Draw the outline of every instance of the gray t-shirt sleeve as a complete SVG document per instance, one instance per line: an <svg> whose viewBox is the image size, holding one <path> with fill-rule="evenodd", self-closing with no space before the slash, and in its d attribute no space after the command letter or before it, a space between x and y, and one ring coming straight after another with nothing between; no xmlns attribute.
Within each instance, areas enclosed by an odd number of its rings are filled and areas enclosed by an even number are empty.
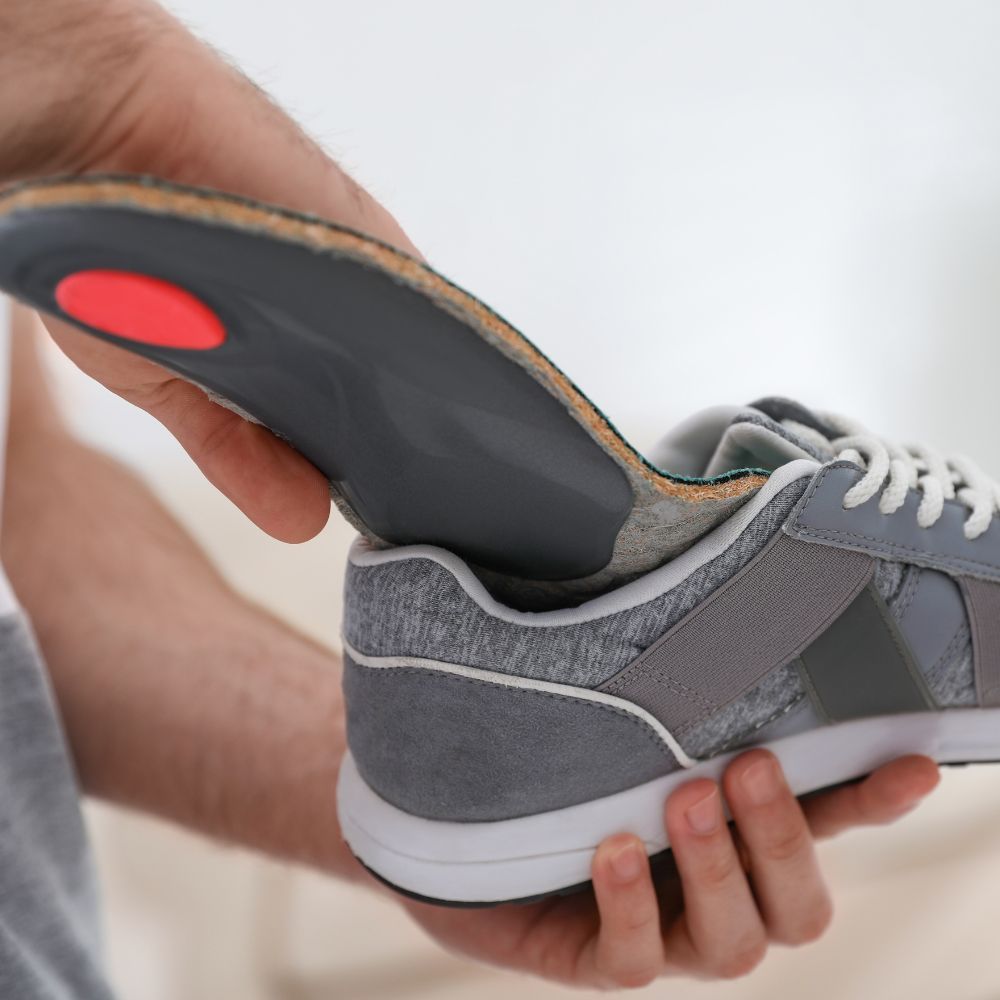
<svg viewBox="0 0 1000 1000"><path fill-rule="evenodd" d="M30 626L23 614L16 612L0 617L0 997L21 1000L110 1000L111 994L101 967L96 883L80 809L78 787L46 675Z"/></svg>

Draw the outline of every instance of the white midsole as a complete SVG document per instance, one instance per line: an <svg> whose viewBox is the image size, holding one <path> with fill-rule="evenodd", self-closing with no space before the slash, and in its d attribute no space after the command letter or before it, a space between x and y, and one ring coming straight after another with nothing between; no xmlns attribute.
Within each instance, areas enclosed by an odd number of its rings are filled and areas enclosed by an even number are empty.
<svg viewBox="0 0 1000 1000"><path fill-rule="evenodd" d="M640 836L651 855L668 846L662 820L663 802L675 787L695 777L719 778L734 752L612 795L545 813L492 822L454 822L426 819L400 810L377 795L363 779L349 753L344 760L336 793L342 832L353 853L373 871L399 888L427 897L458 902L495 902L551 892L588 880L592 852L603 838L623 830ZM794 793L802 794L862 776L890 760L908 753L924 754L942 763L1000 760L1000 709L954 709L946 711L879 717L822 727L765 744L779 759Z"/></svg>

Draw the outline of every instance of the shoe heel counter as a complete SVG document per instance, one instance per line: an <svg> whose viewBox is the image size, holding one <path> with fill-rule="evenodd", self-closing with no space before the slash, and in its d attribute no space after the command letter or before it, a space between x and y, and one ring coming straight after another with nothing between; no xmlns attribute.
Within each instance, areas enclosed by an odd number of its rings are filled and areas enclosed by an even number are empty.
<svg viewBox="0 0 1000 1000"><path fill-rule="evenodd" d="M458 822L502 820L556 809L607 795L669 773L679 766L675 756L650 724L620 705L585 697L592 693L522 682L442 663L439 667L401 663L399 657L374 658L345 654L344 690L347 709L348 743L358 771L375 792L396 807L425 818Z"/></svg>

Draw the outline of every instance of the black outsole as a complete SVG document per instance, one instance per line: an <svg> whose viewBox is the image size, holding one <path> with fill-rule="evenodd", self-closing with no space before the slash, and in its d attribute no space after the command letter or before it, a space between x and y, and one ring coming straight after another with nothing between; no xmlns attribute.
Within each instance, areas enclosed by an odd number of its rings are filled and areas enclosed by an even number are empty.
<svg viewBox="0 0 1000 1000"><path fill-rule="evenodd" d="M378 881L397 894L420 903L448 908L476 910L487 909L508 905L529 905L549 899L570 896L593 890L593 881L589 879L553 891L527 896L495 901L470 902L447 900L426 896L400 887L382 876L354 855L363 868ZM672 851L668 848L648 857L654 878L659 870L672 862Z"/></svg>
<svg viewBox="0 0 1000 1000"><path fill-rule="evenodd" d="M355 855L360 864L379 882L397 894L420 903L448 908L477 910L509 905L529 905L553 898L564 897L593 890L592 881L588 879L560 889L528 896L491 901L476 901L472 902L441 899L422 895L398 886L381 875ZM672 865L672 852L669 847L649 857L654 880L662 869ZM807 798L861 782L863 777L825 786L801 796ZM1000 759L987 760L943 762L937 766L951 768L964 767L982 764L989 765L1000 764Z"/></svg>

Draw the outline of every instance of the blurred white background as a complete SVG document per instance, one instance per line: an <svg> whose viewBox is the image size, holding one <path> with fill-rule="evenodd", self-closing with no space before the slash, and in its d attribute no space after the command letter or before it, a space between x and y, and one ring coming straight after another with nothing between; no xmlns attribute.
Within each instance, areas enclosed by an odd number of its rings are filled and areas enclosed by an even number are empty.
<svg viewBox="0 0 1000 1000"><path fill-rule="evenodd" d="M995 392L1000 356L1000 3L890 0L624 2L508 0L504 3L186 0L168 5L258 81L389 207L437 268L487 301L548 352L640 448L694 408L777 392L856 416L881 432L972 452L1000 473ZM108 888L110 953L123 996L138 1000L279 997L435 997L536 995L517 981L475 972L434 952L388 908L318 880L195 841L157 824L92 810ZM842 910L830 938L806 952L781 954L746 982L716 986L660 986L649 992L674 997L994 997L1000 995L1000 962L995 953L1000 773L971 769L948 775L941 794L893 834L856 833L825 851ZM202 482L172 440L149 419L57 363L61 387L81 433L140 467L236 582L327 642L336 643L339 574L349 533L339 522L308 547L286 548L261 537Z"/></svg>

